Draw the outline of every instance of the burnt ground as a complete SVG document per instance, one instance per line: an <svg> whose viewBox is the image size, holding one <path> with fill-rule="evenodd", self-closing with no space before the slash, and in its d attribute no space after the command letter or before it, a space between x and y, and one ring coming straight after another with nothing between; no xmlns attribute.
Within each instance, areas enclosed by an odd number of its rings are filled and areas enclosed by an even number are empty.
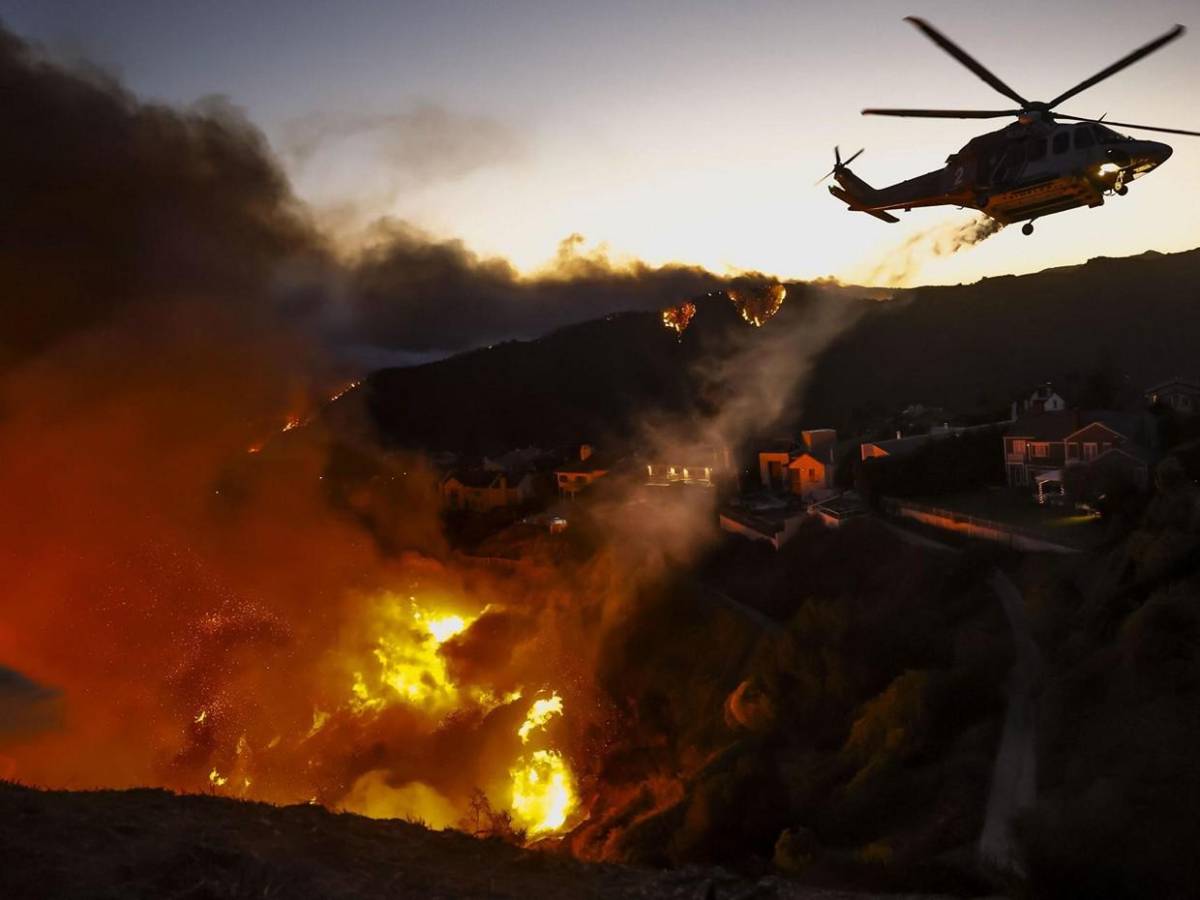
<svg viewBox="0 0 1200 900"><path fill-rule="evenodd" d="M307 805L281 807L204 795L177 795L158 789L77 792L37 790L0 781L0 896L6 900L96 898L187 900L224 900L228 898L486 898L694 898L698 900L771 900L867 900L879 896L807 888L771 875L751 880L714 867L655 870L581 862L552 853L522 849L494 840L479 840L457 832L434 832L404 821L378 821Z"/></svg>

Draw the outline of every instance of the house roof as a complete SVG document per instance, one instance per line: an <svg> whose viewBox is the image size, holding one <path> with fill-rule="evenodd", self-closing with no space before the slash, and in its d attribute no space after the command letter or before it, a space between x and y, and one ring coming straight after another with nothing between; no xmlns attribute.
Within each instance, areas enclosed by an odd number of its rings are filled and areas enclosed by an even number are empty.
<svg viewBox="0 0 1200 900"><path fill-rule="evenodd" d="M1061 441L1084 425L1090 423L1082 420L1078 410L1064 410L1052 412L1040 412L1024 416L1016 420L1004 434L1008 437L1023 438L1047 442Z"/></svg>
<svg viewBox="0 0 1200 900"><path fill-rule="evenodd" d="M814 461L823 466L831 465L834 461L833 456L832 447L826 448L819 448L815 451L804 450L795 454L788 464L788 468L798 468L802 466L803 462L806 458Z"/></svg>
<svg viewBox="0 0 1200 900"><path fill-rule="evenodd" d="M854 492L849 491L814 505L813 511L824 514L836 519L842 519L868 513L868 507L859 495Z"/></svg>
<svg viewBox="0 0 1200 900"><path fill-rule="evenodd" d="M1174 376L1162 382L1145 389L1144 393L1158 393L1169 387L1178 386L1200 392L1200 382L1195 379L1179 376Z"/></svg>
<svg viewBox="0 0 1200 900"><path fill-rule="evenodd" d="M879 441L867 441L862 444L876 447L882 450L889 456L907 455L934 439L928 434L898 438Z"/></svg>

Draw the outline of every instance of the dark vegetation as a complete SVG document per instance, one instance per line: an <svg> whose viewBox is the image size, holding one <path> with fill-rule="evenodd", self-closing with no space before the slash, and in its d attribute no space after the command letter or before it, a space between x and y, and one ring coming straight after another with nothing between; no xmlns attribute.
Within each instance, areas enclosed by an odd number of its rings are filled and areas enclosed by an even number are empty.
<svg viewBox="0 0 1200 900"><path fill-rule="evenodd" d="M367 381L367 400L372 417L388 443L473 453L501 452L524 445L557 446L579 441L582 436L602 445L632 437L638 425L657 412L667 414L712 412L715 398L705 395L703 382L694 373L705 365L726 355L745 326L726 299L708 296L698 301L699 313L680 342L662 326L658 313L624 313L565 328L536 341L503 343L419 367L377 371ZM797 315L803 300L787 315Z"/></svg>
<svg viewBox="0 0 1200 900"><path fill-rule="evenodd" d="M1040 702L1039 795L1037 804L1019 827L1032 881L1040 896L1107 899L1193 897L1200 880L1200 816L1200 762L1195 750L1200 738L1200 494L1178 463L1169 460L1159 467L1156 492L1130 535L1103 555L1066 565L1029 557L1023 567L1027 602L1048 667Z"/></svg>
<svg viewBox="0 0 1200 900"><path fill-rule="evenodd" d="M678 865L702 860L785 872L814 884L850 884L869 889L943 891L976 895L985 889L974 874L974 843L979 835L1004 702L1001 686L1011 660L1011 641L1000 607L981 578L991 569L987 558L914 548L874 522L864 520L832 532L814 524L778 553L735 537L710 554L696 577L642 599L633 618L606 642L600 677L607 692L636 712L632 742L608 763L610 784L646 785L678 778L677 796L647 814L630 812L649 802L644 789L625 804L599 809L574 841L577 851L603 845L628 861Z"/></svg>
<svg viewBox="0 0 1200 900"><path fill-rule="evenodd" d="M807 418L850 430L884 413L918 401L965 413L976 408L1006 408L1010 400L1033 382L1052 381L1062 394L1083 407L1104 408L1120 402L1140 401L1140 390L1171 375L1191 373L1196 365L1195 349L1200 343L1200 304L1196 303L1200 272L1200 249L1171 255L1152 253L1126 258L1096 258L1083 265L1053 269L1030 275L989 278L972 285L921 288L899 294L898 302L880 304L839 337L819 359L804 409Z"/></svg>

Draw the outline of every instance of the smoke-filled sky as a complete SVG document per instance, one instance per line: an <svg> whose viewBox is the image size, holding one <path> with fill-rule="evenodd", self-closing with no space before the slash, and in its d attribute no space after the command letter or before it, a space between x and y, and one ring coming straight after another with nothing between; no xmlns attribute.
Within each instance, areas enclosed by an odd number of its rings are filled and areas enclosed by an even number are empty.
<svg viewBox="0 0 1200 900"><path fill-rule="evenodd" d="M114 74L139 97L184 105L214 94L226 95L265 133L299 196L318 210L322 227L347 242L384 213L528 273L553 258L560 241L573 234L651 263L685 262L722 272L728 265L802 278L827 274L863 281L879 270L879 258L921 231L970 214L945 208L917 212L893 227L847 212L812 181L831 166L831 147L868 148L854 170L877 187L928 170L984 128L978 122L863 118L864 105L994 108L1000 97L900 20L908 13L929 18L1026 96L1051 97L1178 22L1199 27L1194 0L1146 0L1132 15L1126 3L1096 2L747 3L417 2L203 2L0 0L0 22L63 59L87 60ZM1031 240L1012 228L967 253L929 258L912 278L920 282L951 282L1151 250L1180 250L1200 244L1200 206L1179 199L1200 196L1200 139L1168 138L1176 152L1168 164L1101 209L1073 211L1045 220ZM1200 82L1200 34L1194 33L1064 105L1064 112L1200 129L1194 85Z"/></svg>

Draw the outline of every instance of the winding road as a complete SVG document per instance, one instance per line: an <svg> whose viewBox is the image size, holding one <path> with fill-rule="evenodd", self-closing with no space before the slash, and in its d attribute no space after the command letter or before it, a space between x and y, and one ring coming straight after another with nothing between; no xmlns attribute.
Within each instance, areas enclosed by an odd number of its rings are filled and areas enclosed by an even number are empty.
<svg viewBox="0 0 1200 900"><path fill-rule="evenodd" d="M1006 574L997 569L990 575L989 584L1001 601L1014 638L1016 656L1008 681L1008 705L1001 739L994 766L983 831L979 841L979 856L986 865L1020 872L1021 867L1012 842L1011 824L1015 816L1035 803L1036 795L1036 690L1042 675L1041 653L1029 632L1021 593Z"/></svg>

